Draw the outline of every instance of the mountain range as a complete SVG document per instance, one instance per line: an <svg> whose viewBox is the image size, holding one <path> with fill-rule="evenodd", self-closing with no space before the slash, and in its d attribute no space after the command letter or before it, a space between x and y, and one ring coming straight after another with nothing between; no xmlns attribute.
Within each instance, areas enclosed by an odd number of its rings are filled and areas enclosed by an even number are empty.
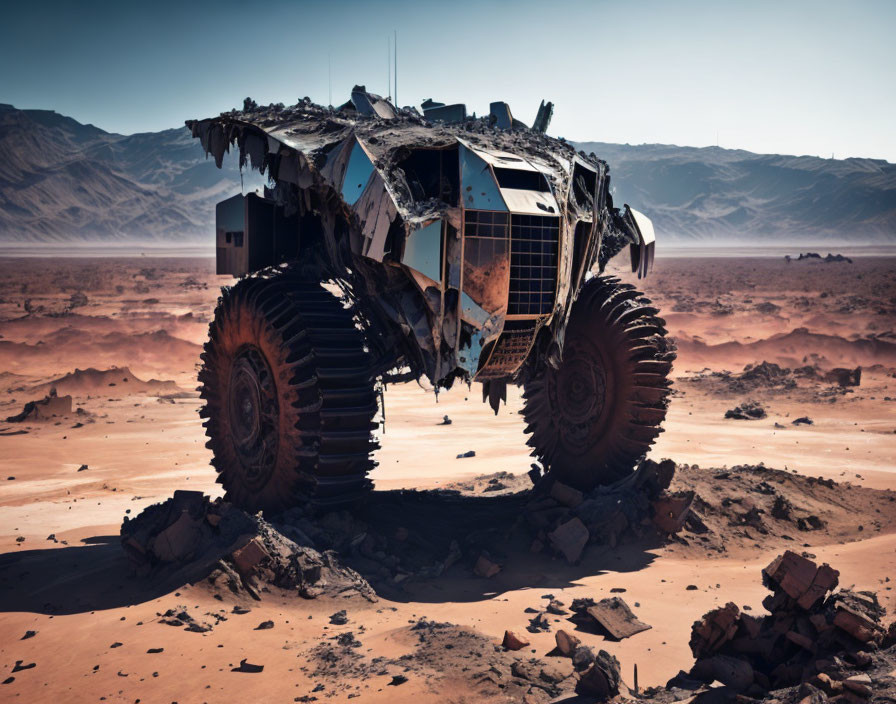
<svg viewBox="0 0 896 704"><path fill-rule="evenodd" d="M22 110L0 103L0 243L64 243L71 242L212 243L215 202L241 191L241 176L235 156L231 154L219 171L184 127L130 135L113 134L48 110ZM804 156L761 155L739 150L652 145L628 145L580 141L574 146L608 161L616 203L626 202L652 217L659 236L675 241L760 240L765 241L847 239L857 242L883 242L896 240L896 165L880 160L854 158L838 160ZM259 176L248 171L242 174L243 189L252 190L262 182Z"/></svg>

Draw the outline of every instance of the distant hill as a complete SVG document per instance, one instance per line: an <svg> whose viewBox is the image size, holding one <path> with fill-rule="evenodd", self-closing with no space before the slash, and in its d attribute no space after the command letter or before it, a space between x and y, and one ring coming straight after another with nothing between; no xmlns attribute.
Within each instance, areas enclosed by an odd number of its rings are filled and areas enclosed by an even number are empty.
<svg viewBox="0 0 896 704"><path fill-rule="evenodd" d="M896 241L896 165L880 160L854 158L837 160L805 156L761 155L739 150L651 145L632 146L597 142L576 143L576 147L588 153L592 152L609 163L615 202L625 202L651 216L659 232L684 240L725 239L797 240L842 239L857 242Z"/></svg>
<svg viewBox="0 0 896 704"><path fill-rule="evenodd" d="M8 242L141 241L205 241L214 232L214 203L240 190L240 176L235 157L227 159L222 170L218 170L185 128L124 136L108 132L47 110L20 110L0 103L0 240ZM247 183L251 179L253 189L258 179L247 174Z"/></svg>
<svg viewBox="0 0 896 704"><path fill-rule="evenodd" d="M125 136L108 132L47 110L21 110L0 103L0 241L26 243L104 242L211 243L215 202L240 191L240 175L234 155L218 170L184 128ZM864 242L896 240L896 165L871 159L830 160L811 157L759 155L737 150L650 145L632 146L586 141L575 146L609 161L617 203L627 202L651 216L660 235L678 241L751 238L770 241L839 238ZM253 172L243 173L246 190L254 189L262 180Z"/></svg>

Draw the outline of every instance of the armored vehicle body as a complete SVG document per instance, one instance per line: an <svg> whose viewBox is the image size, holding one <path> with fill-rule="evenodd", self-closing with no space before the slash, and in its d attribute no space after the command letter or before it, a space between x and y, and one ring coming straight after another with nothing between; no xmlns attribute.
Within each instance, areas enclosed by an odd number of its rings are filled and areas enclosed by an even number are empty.
<svg viewBox="0 0 896 704"><path fill-rule="evenodd" d="M278 510L301 502L335 506L358 499L370 485L380 392L385 384L426 378L437 391L458 382L481 382L483 395L496 412L509 384L522 385L529 446L546 471L582 490L626 476L655 439L666 414L673 349L657 310L633 287L601 274L609 258L628 247L633 270L644 276L652 263L655 240L651 221L630 207L614 208L607 164L545 134L553 107L543 102L532 129L514 119L506 103L493 103L488 117L467 116L466 107L425 101L423 109L401 108L357 85L346 105L327 109L305 100L296 105L259 107L247 99L242 110L186 123L218 165L231 146L238 148L241 167L247 164L269 177L263 194L239 195L217 204L217 272L242 277L222 293L205 347L200 378L206 429L214 465L231 501L249 509Z"/></svg>

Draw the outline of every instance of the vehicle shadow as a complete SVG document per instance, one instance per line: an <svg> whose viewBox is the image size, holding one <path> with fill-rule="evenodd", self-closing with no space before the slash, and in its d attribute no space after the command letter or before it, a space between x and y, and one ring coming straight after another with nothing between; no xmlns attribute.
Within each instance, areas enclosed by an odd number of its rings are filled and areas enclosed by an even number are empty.
<svg viewBox="0 0 896 704"><path fill-rule="evenodd" d="M18 550L0 554L0 612L32 612L56 615L80 613L136 604L162 596L170 591L170 584L161 581L157 584L131 577L127 558L121 548L118 536L95 536L84 540L82 545L33 550Z"/></svg>
<svg viewBox="0 0 896 704"><path fill-rule="evenodd" d="M655 536L617 546L589 545L578 564L571 565L561 558L532 551L532 535L523 518L524 505L532 498L528 493L492 496L471 496L445 491L397 491L373 491L365 503L351 512L333 512L314 521L317 525L327 526L334 543L315 546L319 549L336 548L340 561L356 570L371 584L381 598L398 602L470 602L493 598L498 594L524 588L548 590L572 586L593 575L638 571L651 564L662 541ZM208 575L187 564L145 577L133 576L118 536L97 536L82 540L82 545L33 550L13 551L0 555L0 612L32 612L61 615L129 606L157 598ZM377 560L360 552L358 536L374 535L387 550ZM502 569L490 579L475 575L473 568L478 557L484 553ZM390 559L403 567L397 571L383 568Z"/></svg>

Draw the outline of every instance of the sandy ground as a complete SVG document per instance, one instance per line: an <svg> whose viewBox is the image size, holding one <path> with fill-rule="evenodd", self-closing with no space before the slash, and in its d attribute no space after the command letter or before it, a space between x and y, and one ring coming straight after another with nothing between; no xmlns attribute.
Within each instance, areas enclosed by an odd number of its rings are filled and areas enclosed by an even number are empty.
<svg viewBox="0 0 896 704"><path fill-rule="evenodd" d="M75 401L71 416L0 425L0 681L11 675L15 662L36 663L0 687L0 700L218 702L238 691L242 701L328 700L393 701L428 699L450 690L455 700L476 700L475 693L428 676L413 675L401 686L390 686L395 667L359 681L313 674L311 649L336 633L351 630L362 640L364 656L396 658L412 649L408 624L422 617L472 627L498 642L506 628L521 630L547 592L568 603L577 596L605 597L617 587L650 630L618 643L581 633L582 640L617 655L628 680L636 663L642 686L662 683L693 662L687 644L690 624L711 607L730 601L761 611L760 571L781 549L760 540L740 543L721 555L708 550L629 545L613 550L591 546L578 567L538 556L516 562L490 581L453 571L440 580L408 584L401 597L350 606L347 626L331 626L327 617L343 605L270 595L239 616L201 585L164 593L130 576L117 539L122 517L169 497L174 489L193 489L219 496L197 413L196 363L220 284L210 259L0 259L0 419L15 415L54 384ZM896 435L896 258L857 258L853 264L710 257L660 260L642 287L661 309L680 347L675 392L665 430L651 456L709 468L757 463L880 490L896 489L893 460ZM438 397L415 384L389 388L375 480L379 489L459 485L499 471L524 476L530 465L516 389L496 418L482 402L478 386L456 388ZM841 570L843 584L877 590L891 614L896 601L886 578L896 573L896 533L886 520L879 530L800 535L806 549ZM708 375L768 360L788 368L812 365L822 374L834 367L864 367L861 386L844 389L813 379L792 386L732 390ZM183 604L196 613L227 616L206 634L160 625L159 614ZM757 400L768 409L765 419L746 421L724 419L725 411L746 400ZM543 657L554 645L553 633L532 634L532 651ZM265 666L262 673L233 672L243 658ZM58 381L75 370L116 368L111 374L83 373ZM271 630L253 630L266 619L275 622ZM813 425L792 425L801 416L811 417ZM856 524L869 524L873 516L855 515ZM456 458L471 449L476 457Z"/></svg>

